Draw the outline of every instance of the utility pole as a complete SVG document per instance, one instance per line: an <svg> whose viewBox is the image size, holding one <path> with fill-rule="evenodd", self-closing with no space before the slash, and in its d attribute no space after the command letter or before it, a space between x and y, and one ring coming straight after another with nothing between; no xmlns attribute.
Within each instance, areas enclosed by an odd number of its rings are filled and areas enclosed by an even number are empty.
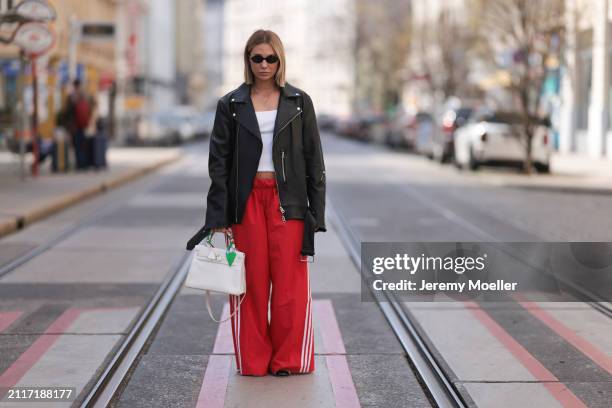
<svg viewBox="0 0 612 408"><path fill-rule="evenodd" d="M69 73L69 77L70 81L74 80L77 76L77 48L79 40L79 23L77 19L76 15L72 14L70 18L69 43L68 57Z"/></svg>
<svg viewBox="0 0 612 408"><path fill-rule="evenodd" d="M17 25L16 29L7 37L0 38L1 43L18 45L21 49L21 62L24 63L23 54L30 58L32 79L33 97L33 110L31 135L32 149L34 159L31 170L33 177L38 175L39 150L38 129L38 86L36 58L46 53L55 44L55 35L48 24L44 24L55 20L57 15L54 9L48 2L41 0L23 0L13 8L13 0L7 2L8 10L0 9L0 25L8 23ZM22 101L21 106L25 111L25 105ZM25 137L25 132L21 133L21 138Z"/></svg>

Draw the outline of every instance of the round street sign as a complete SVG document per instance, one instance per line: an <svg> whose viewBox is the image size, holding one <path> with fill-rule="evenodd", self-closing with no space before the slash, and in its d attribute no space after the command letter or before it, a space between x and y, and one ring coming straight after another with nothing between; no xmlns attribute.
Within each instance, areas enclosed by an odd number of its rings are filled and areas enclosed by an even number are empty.
<svg viewBox="0 0 612 408"><path fill-rule="evenodd" d="M56 20L56 13L54 8L50 4L43 0L24 0L15 7L15 13L26 20L46 22Z"/></svg>
<svg viewBox="0 0 612 408"><path fill-rule="evenodd" d="M54 32L47 26L43 24L32 22L21 25L18 29L13 42L15 44L22 48L28 55L35 57L43 54L49 50L54 45L55 39Z"/></svg>

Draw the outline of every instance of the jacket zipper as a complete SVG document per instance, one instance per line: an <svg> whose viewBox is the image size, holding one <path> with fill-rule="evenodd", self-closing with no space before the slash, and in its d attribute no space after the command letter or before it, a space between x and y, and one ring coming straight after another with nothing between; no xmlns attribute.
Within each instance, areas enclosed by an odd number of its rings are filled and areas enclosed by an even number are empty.
<svg viewBox="0 0 612 408"><path fill-rule="evenodd" d="M295 118L301 114L301 111L300 111L291 118L290 119L287 123L284 124L282 128L277 131L276 134L280 133L283 129L291 123Z"/></svg>
<svg viewBox="0 0 612 408"><path fill-rule="evenodd" d="M239 137L239 131L240 127L237 123L236 144L236 159L235 157L236 163L236 183L235 204L235 223L238 223L238 186L239 182L238 173L239 168L238 157L238 150L239 146L238 144L239 140L238 135Z"/></svg>
<svg viewBox="0 0 612 408"><path fill-rule="evenodd" d="M283 209L282 202L280 196L280 190L278 186L278 181L276 175L275 177L275 181L278 194L279 198L279 207L281 214L281 218L283 222L286 222L285 214L285 210ZM281 128L276 132L273 138L273 144L276 137L276 135L279 133L287 126L298 116L301 114L301 111L296 114ZM283 171L284 171L284 167L283 166Z"/></svg>
<svg viewBox="0 0 612 408"><path fill-rule="evenodd" d="M283 177L283 181L286 182L285 165L285 154L284 150L281 150L282 166Z"/></svg>
<svg viewBox="0 0 612 408"><path fill-rule="evenodd" d="M284 223L286 221L285 216L285 211L282 206L282 203L280 197L280 191L278 187L277 177L275 175L274 180L275 178L276 187L279 199L279 207L281 214L281 218Z"/></svg>

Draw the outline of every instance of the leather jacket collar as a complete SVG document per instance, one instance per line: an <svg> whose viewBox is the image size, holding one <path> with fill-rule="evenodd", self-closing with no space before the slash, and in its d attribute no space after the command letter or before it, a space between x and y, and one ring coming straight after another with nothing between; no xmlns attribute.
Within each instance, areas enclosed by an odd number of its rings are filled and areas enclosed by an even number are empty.
<svg viewBox="0 0 612 408"><path fill-rule="evenodd" d="M234 104L234 113L237 121L251 133L261 140L261 136L252 100L250 96L251 85L244 82L231 94L230 103ZM301 95L300 91L287 82L284 87L281 87L279 102L275 123L274 132L274 137L278 130L283 128L295 115L300 113L300 104L298 99Z"/></svg>

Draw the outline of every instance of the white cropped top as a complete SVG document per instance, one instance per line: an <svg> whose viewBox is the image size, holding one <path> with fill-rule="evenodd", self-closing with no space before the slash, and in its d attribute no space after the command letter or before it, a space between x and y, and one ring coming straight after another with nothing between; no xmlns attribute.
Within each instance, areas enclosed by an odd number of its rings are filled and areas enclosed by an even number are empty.
<svg viewBox="0 0 612 408"><path fill-rule="evenodd" d="M272 110L270 111L263 111L255 112L259 126L263 144L263 147L257 171L274 171L274 168L272 158L272 148L273 134L277 110Z"/></svg>

